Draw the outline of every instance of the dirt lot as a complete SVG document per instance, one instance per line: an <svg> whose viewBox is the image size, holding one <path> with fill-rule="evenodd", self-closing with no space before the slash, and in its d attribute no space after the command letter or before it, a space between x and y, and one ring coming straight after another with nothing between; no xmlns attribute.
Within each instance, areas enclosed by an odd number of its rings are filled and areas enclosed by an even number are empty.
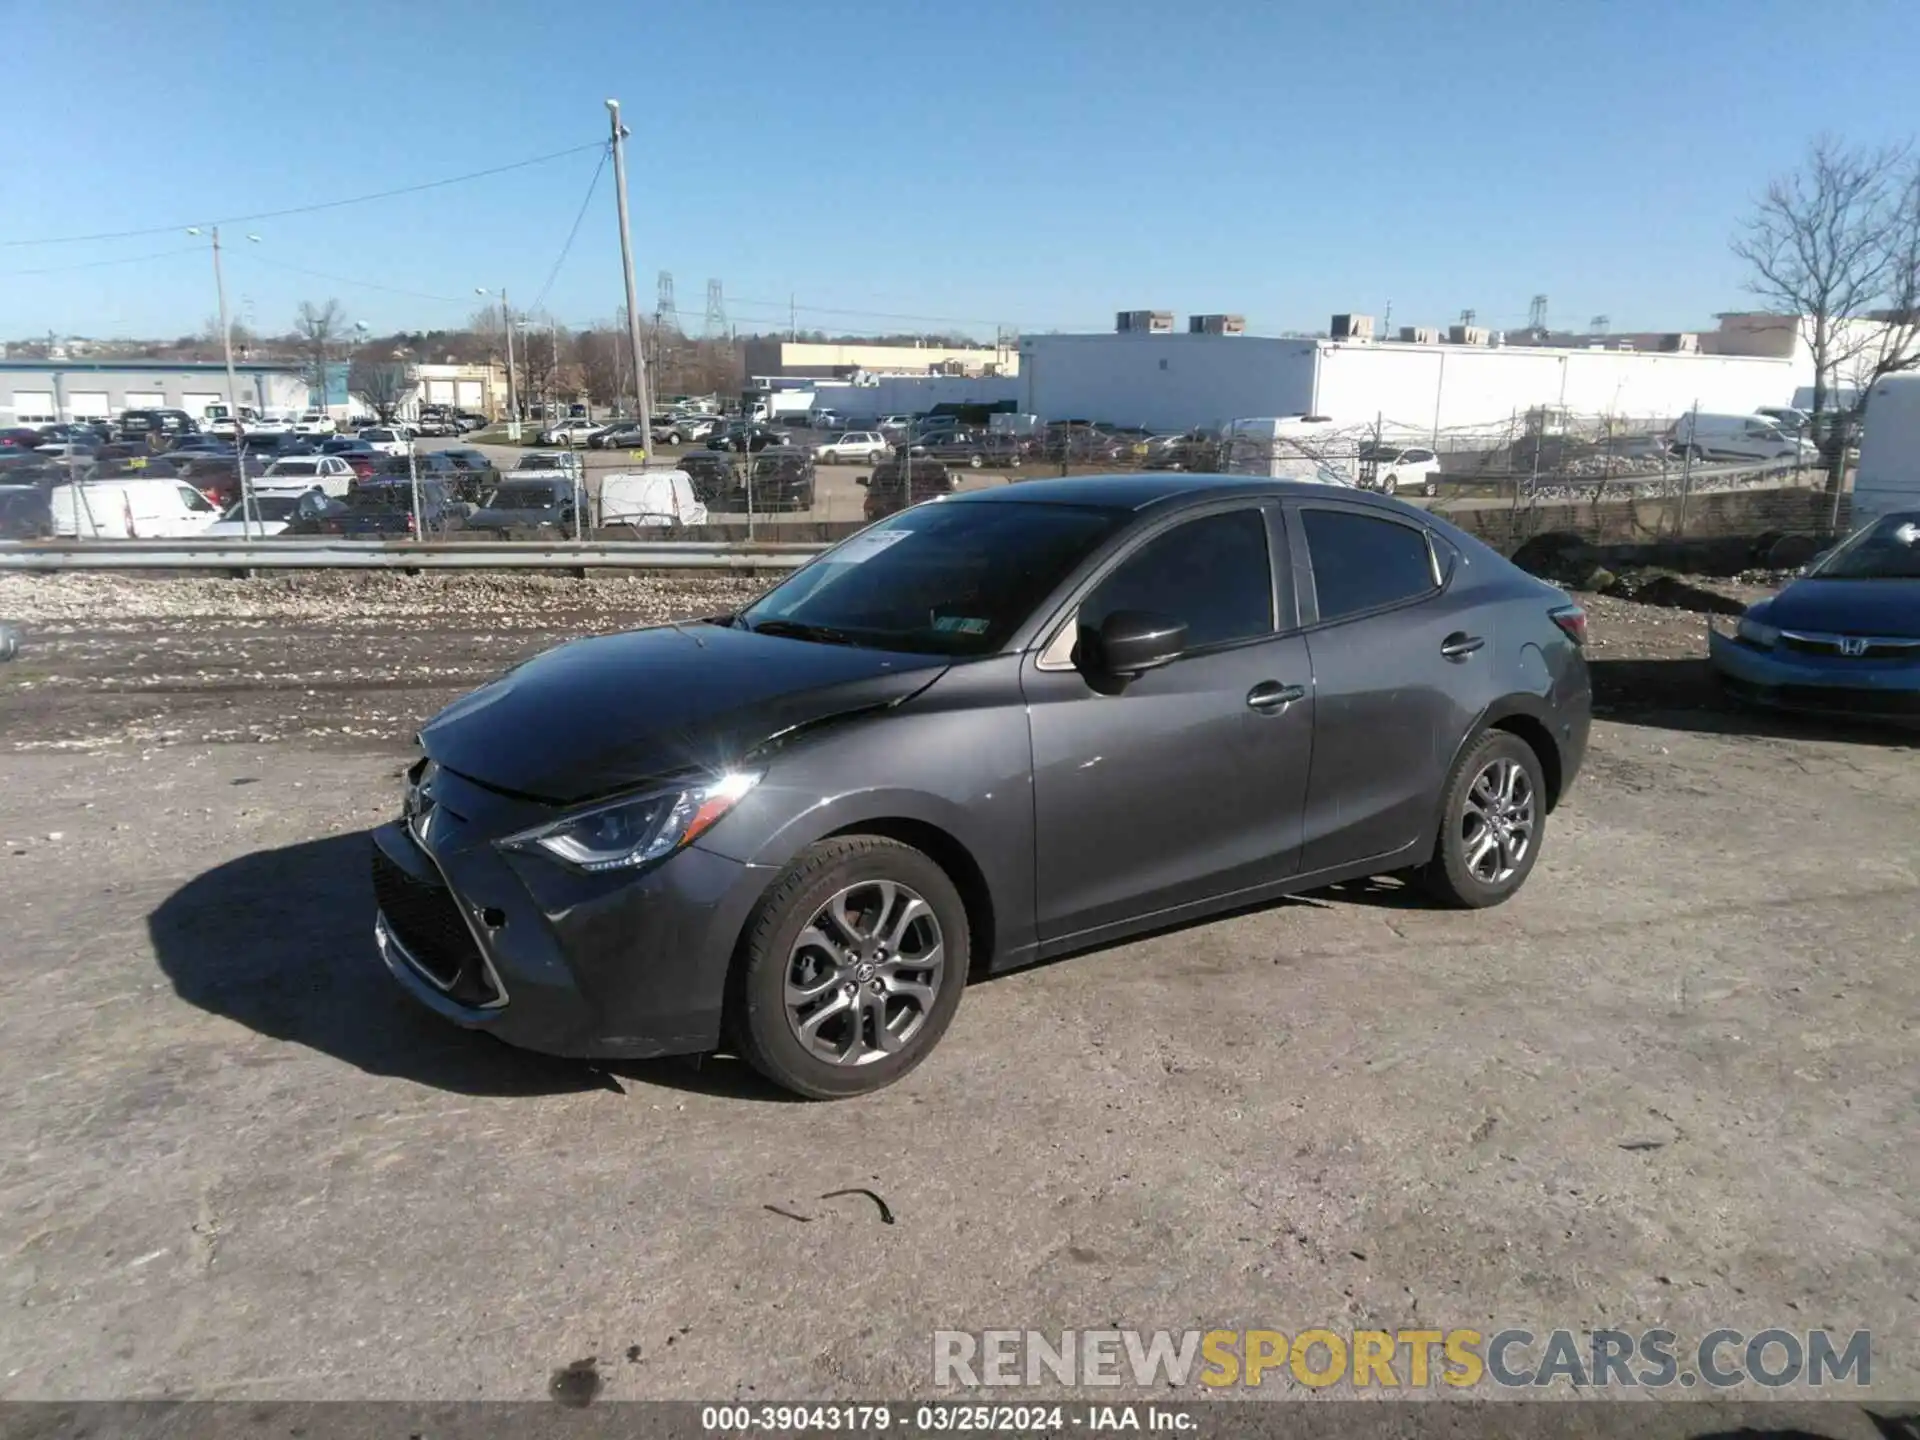
<svg viewBox="0 0 1920 1440"><path fill-rule="evenodd" d="M1 1397L542 1397L558 1370L591 1357L608 1398L923 1394L935 1327L1629 1327L1875 1330L1874 1397L1920 1399L1916 1037L1920 767L1904 738L1830 731L1697 707L1702 615L1608 599L1594 601L1595 681L1609 710L1527 890L1494 913L1433 913L1389 887L1347 887L981 984L934 1058L900 1086L857 1104L790 1105L722 1059L598 1069L520 1054L417 1014L374 961L363 830L392 811L407 739L419 718L521 655L568 635L723 607L748 588L710 581L389 578L159 581L0 578L0 616L21 622L28 648L0 673L0 871L10 919L0 954Z"/></svg>

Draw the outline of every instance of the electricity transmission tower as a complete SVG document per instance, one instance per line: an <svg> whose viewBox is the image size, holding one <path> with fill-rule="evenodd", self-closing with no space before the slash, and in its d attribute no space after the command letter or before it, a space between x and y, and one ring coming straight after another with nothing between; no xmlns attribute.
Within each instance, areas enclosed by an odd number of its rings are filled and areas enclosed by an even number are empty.
<svg viewBox="0 0 1920 1440"><path fill-rule="evenodd" d="M1528 328L1536 332L1546 332L1547 326L1548 296L1544 294L1533 295L1530 305Z"/></svg>
<svg viewBox="0 0 1920 1440"><path fill-rule="evenodd" d="M670 272L663 270L658 273L655 324L656 330L663 335L670 332L677 333L680 328L675 301L673 276Z"/></svg>
<svg viewBox="0 0 1920 1440"><path fill-rule="evenodd" d="M1464 326L1471 326L1475 323L1478 312L1470 307L1461 311L1459 323Z"/></svg>
<svg viewBox="0 0 1920 1440"><path fill-rule="evenodd" d="M1590 322L1590 328L1592 333L1603 336L1607 334L1610 326L1610 317L1604 314L1593 316Z"/></svg>
<svg viewBox="0 0 1920 1440"><path fill-rule="evenodd" d="M718 279L710 279L707 283L707 294L703 333L704 337L710 339L723 339L727 338L728 326L722 290L722 282Z"/></svg>

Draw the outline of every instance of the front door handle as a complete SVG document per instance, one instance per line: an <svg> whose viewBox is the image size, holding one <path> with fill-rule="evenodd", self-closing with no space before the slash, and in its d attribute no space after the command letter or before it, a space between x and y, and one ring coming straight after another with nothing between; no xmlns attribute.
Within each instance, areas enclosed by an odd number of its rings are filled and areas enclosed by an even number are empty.
<svg viewBox="0 0 1920 1440"><path fill-rule="evenodd" d="M1246 703L1251 708L1265 712L1273 712L1305 697L1305 688L1299 685L1283 684L1277 681L1266 681L1255 686L1247 694Z"/></svg>
<svg viewBox="0 0 1920 1440"><path fill-rule="evenodd" d="M1463 660L1483 647L1486 641L1481 637L1468 635L1463 632L1454 632L1445 639L1440 649L1442 655L1451 660Z"/></svg>

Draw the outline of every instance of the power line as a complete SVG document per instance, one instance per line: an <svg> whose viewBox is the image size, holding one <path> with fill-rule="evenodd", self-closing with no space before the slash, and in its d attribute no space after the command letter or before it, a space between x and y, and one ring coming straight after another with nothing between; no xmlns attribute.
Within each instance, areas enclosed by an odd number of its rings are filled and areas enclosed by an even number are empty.
<svg viewBox="0 0 1920 1440"><path fill-rule="evenodd" d="M611 146L603 143L601 157L591 178L588 188L561 250L546 278L530 309L539 310L566 259L577 236L611 152Z"/></svg>
<svg viewBox="0 0 1920 1440"><path fill-rule="evenodd" d="M168 225L116 232L28 239L0 240L0 247L9 248L28 246L94 242L176 232L193 225L238 224L311 213L403 196L523 169L606 146L606 141L597 141L496 167L359 196L263 212L212 219L200 219Z"/></svg>
<svg viewBox="0 0 1920 1440"><path fill-rule="evenodd" d="M440 303L456 304L467 303L462 297L449 297L410 290L309 269L266 258L257 252L250 250L245 252L249 260L275 268L351 286Z"/></svg>
<svg viewBox="0 0 1920 1440"><path fill-rule="evenodd" d="M0 272L0 276L21 276L42 275L154 260L188 254L204 254L204 247L196 245L140 255L98 260L67 265Z"/></svg>

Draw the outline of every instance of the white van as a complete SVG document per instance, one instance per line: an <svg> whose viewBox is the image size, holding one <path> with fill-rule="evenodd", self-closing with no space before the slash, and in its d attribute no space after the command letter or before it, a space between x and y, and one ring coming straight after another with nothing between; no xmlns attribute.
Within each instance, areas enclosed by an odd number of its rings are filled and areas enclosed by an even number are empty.
<svg viewBox="0 0 1920 1440"><path fill-rule="evenodd" d="M632 527L675 527L705 525L708 519L707 507L695 497L690 477L683 469L609 473L601 481L598 526L626 525Z"/></svg>
<svg viewBox="0 0 1920 1440"><path fill-rule="evenodd" d="M1817 447L1809 440L1788 435L1772 420L1760 414L1688 414L1680 418L1665 436L1676 452L1683 454L1691 451L1695 459L1734 461L1752 460L1757 461L1794 460L1815 464L1819 458Z"/></svg>
<svg viewBox="0 0 1920 1440"><path fill-rule="evenodd" d="M173 479L119 478L56 486L48 494L56 538L85 539L175 538L196 536L207 530L219 517L219 509L200 492L184 481Z"/></svg>
<svg viewBox="0 0 1920 1440"><path fill-rule="evenodd" d="M1920 509L1920 373L1884 376L1872 388L1865 411L1852 499L1851 528L1860 529L1889 512Z"/></svg>

